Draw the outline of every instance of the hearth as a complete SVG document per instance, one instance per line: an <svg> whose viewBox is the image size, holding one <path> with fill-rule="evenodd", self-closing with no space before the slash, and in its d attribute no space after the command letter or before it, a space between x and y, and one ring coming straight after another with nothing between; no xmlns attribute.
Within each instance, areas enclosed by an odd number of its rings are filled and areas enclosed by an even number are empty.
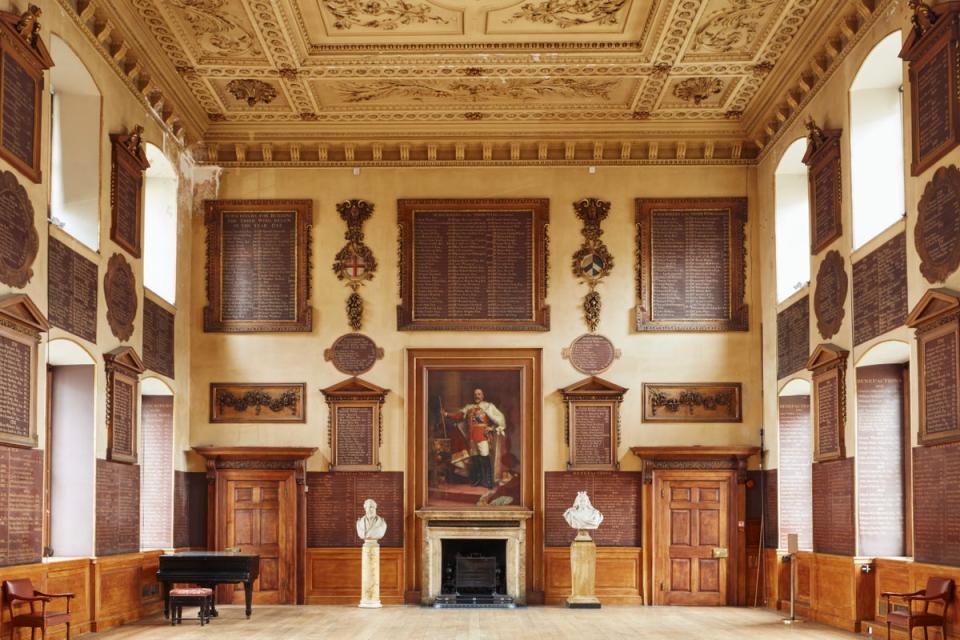
<svg viewBox="0 0 960 640"><path fill-rule="evenodd" d="M464 606L483 606L510 607L514 606L514 599L507 594L506 573L506 539L446 539L441 541L442 550L441 561L442 582L441 591L433 605L437 607Z"/></svg>

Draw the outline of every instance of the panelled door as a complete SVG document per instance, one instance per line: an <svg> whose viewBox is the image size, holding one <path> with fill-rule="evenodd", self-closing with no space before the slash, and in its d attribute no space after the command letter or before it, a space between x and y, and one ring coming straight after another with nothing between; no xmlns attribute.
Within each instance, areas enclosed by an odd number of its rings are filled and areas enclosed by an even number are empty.
<svg viewBox="0 0 960 640"><path fill-rule="evenodd" d="M232 471L224 474L222 502L225 525L221 533L221 549L238 549L245 553L254 553L260 556L259 578L254 585L253 602L257 604L291 604L294 599L293 582L296 576L295 559L295 520L296 516L295 483L292 472L278 476L274 471L254 471L244 472ZM227 587L221 597L229 602L241 605L244 601L243 584Z"/></svg>
<svg viewBox="0 0 960 640"><path fill-rule="evenodd" d="M710 480L662 478L657 481L655 499L658 504L654 535L656 571L654 587L656 604L707 606L727 605L730 505L730 482L726 480Z"/></svg>

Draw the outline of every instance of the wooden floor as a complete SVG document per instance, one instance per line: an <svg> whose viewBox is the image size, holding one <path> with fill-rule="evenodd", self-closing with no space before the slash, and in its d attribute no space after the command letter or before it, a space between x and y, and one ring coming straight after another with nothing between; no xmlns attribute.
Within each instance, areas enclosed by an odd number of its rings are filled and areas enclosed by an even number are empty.
<svg viewBox="0 0 960 640"><path fill-rule="evenodd" d="M184 621L180 626L172 627L161 617L153 617L103 633L83 636L95 640L176 640L292 639L381 640L622 640L628 638L651 640L766 640L777 638L800 640L850 639L858 636L811 623L787 627L780 623L780 614L767 610L731 608L634 607L612 606L597 610L570 610L558 607L534 607L511 610L436 610L427 608L397 606L374 610L343 606L257 606L250 621L245 620L241 607L221 607L221 617L201 629L197 620Z"/></svg>

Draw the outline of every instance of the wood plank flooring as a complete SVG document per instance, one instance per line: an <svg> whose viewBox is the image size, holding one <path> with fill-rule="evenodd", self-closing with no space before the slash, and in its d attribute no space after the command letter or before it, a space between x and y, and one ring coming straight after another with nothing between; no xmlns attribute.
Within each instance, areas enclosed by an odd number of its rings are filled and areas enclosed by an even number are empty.
<svg viewBox="0 0 960 640"><path fill-rule="evenodd" d="M599 610L570 610L558 607L534 607L511 610L437 610L412 606L396 606L375 610L344 606L256 606L251 620L245 620L242 607L222 606L220 617L201 629L197 620L187 620L174 628L159 615L103 633L83 636L95 640L201 640L278 640L282 639L371 640L618 640L626 638L642 638L646 640L765 640L780 638L798 640L831 640L857 638L855 635L812 623L787 627L780 622L780 613L762 609L609 606ZM184 616L196 614L184 610Z"/></svg>

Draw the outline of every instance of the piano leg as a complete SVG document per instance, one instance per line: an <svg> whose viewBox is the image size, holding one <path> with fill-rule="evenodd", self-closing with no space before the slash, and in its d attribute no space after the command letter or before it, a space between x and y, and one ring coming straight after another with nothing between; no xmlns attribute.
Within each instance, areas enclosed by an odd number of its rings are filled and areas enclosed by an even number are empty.
<svg viewBox="0 0 960 640"><path fill-rule="evenodd" d="M244 581L245 601L245 609L246 617L248 620L251 616L252 610L252 599L253 585L252 581Z"/></svg>
<svg viewBox="0 0 960 640"><path fill-rule="evenodd" d="M161 585L164 607L163 613L165 619L169 618L169 596L170 584L167 582L162 582Z"/></svg>
<svg viewBox="0 0 960 640"><path fill-rule="evenodd" d="M211 599L211 603L209 613L209 617L218 617L219 613L216 608L216 601L217 595L216 590L217 584L206 584L200 585L213 590L213 595Z"/></svg>

